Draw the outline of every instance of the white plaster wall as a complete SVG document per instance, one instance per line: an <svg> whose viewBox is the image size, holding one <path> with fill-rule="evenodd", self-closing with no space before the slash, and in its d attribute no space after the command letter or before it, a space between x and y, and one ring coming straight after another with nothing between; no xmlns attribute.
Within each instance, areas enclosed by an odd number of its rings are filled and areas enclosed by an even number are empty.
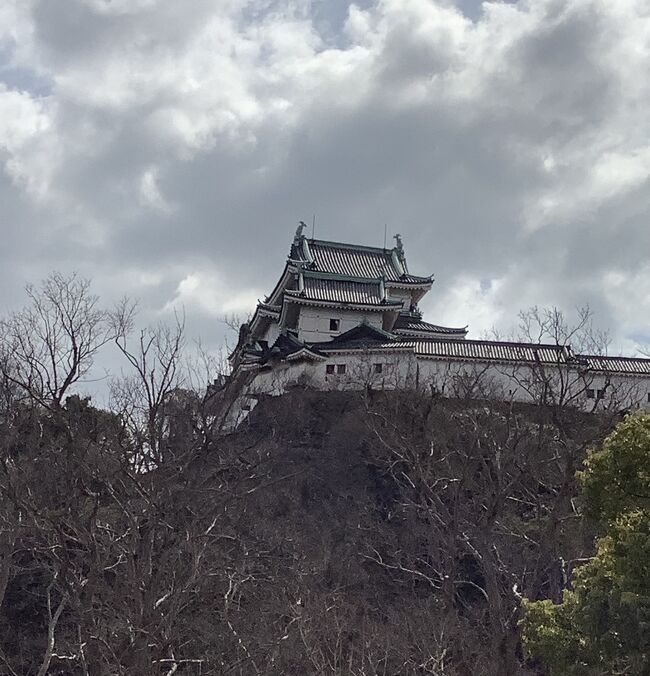
<svg viewBox="0 0 650 676"><path fill-rule="evenodd" d="M539 401L546 386L548 399L564 405L576 406L588 410L602 408L650 408L648 397L650 390L650 378L635 376L611 375L596 373L582 373L574 368L548 366L542 374L538 368L525 365L515 365L419 359L418 383L420 387L432 387L446 396L486 398L495 397L507 401ZM602 398L588 398L588 389L603 390Z"/></svg>
<svg viewBox="0 0 650 676"><path fill-rule="evenodd" d="M267 340L270 346L274 343L280 334L280 330L279 326L276 321L271 322L261 340Z"/></svg>
<svg viewBox="0 0 650 676"><path fill-rule="evenodd" d="M348 390L363 389L368 386L380 389L414 388L416 384L417 363L413 354L389 354L341 354L320 362L283 362L272 368L260 370L247 390L247 394L253 396L259 394L278 395L295 385L305 385L324 390L334 390L339 389ZM334 365L334 374L327 374L327 364ZM381 374L376 372L375 364L382 364ZM345 373L339 373L337 368L341 365L345 365Z"/></svg>
<svg viewBox="0 0 650 676"><path fill-rule="evenodd" d="M386 290L387 296L390 300L395 301L404 302L404 310L409 310L412 300L412 296L411 291L403 289L387 288Z"/></svg>
<svg viewBox="0 0 650 676"><path fill-rule="evenodd" d="M334 355L322 362L284 362L272 368L260 370L242 395L240 408L252 409L259 394L277 396L298 385L307 386L322 390L360 390L369 387L388 390L416 388L440 392L443 396L467 398L491 398L506 401L530 402L539 400L543 383L547 383L550 390L550 399L566 405L592 410L611 408L649 408L650 378L635 376L607 376L603 374L590 374L586 376L573 369L552 367L547 368L542 382L536 369L529 366L512 366L489 363L465 362L417 358L410 352L363 353ZM587 389L605 390L603 399L591 399L586 396ZM327 374L327 364L334 365L335 373ZM382 373L375 373L376 363L382 363ZM345 365L345 374L337 373L338 365ZM238 419L245 417L247 411L241 409Z"/></svg>
<svg viewBox="0 0 650 676"><path fill-rule="evenodd" d="M363 354L341 355L333 356L318 366L318 381L324 389L345 389L352 390L370 387L377 389L392 389L411 388L415 387L417 365L414 355L406 353L367 353ZM333 365L335 370L334 374L327 374L327 364ZM345 365L345 374L338 373L338 365ZM376 364L381 364L381 372L376 371Z"/></svg>
<svg viewBox="0 0 650 676"><path fill-rule="evenodd" d="M342 310L334 308L318 308L306 306L301 306L298 327L298 339L308 342L326 341L365 322L376 328L382 328L382 312L364 312L352 310ZM339 332L331 332L329 328L330 319L340 319Z"/></svg>

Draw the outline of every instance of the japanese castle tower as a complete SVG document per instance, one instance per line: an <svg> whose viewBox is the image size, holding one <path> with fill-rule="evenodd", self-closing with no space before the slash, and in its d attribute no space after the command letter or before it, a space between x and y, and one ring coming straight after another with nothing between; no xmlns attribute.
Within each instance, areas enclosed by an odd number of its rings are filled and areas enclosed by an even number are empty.
<svg viewBox="0 0 650 676"><path fill-rule="evenodd" d="M305 223L298 227L280 278L269 295L259 303L249 323L241 326L238 344L230 357L233 379L241 382L241 409L247 411L261 395L278 395L297 385L326 389L359 389L367 387L386 389L427 388L448 396L488 397L527 401L544 399L586 407L611 405L634 407L650 404L650 359L574 354L569 345L466 340L467 327L453 328L424 321L418 304L433 285L433 276L418 276L409 271L400 235L395 235L396 247L388 249L310 239L304 235Z"/></svg>

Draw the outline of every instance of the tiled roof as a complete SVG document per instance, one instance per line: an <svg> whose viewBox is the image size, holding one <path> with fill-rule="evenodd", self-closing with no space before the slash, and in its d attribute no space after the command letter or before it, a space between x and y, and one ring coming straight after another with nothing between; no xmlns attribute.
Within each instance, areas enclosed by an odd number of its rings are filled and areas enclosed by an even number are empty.
<svg viewBox="0 0 650 676"><path fill-rule="evenodd" d="M464 336L467 332L467 328L454 328L431 324L413 316L401 314L393 327L393 330L406 333L411 332L428 333L448 335L459 335Z"/></svg>
<svg viewBox="0 0 650 676"><path fill-rule="evenodd" d="M569 347L558 345L475 340L441 339L435 340L428 339L397 342L391 341L373 345L373 349L393 350L398 349L411 350L420 357L437 357L458 360L495 361L516 364L532 363L546 365L562 365L587 368L592 371L634 375L650 376L650 359L623 357L616 357L573 355Z"/></svg>
<svg viewBox="0 0 650 676"><path fill-rule="evenodd" d="M425 277L409 274L403 274L400 278L396 283L409 284L430 284L432 281L432 277Z"/></svg>
<svg viewBox="0 0 650 676"><path fill-rule="evenodd" d="M258 302L258 308L259 310L266 313L279 314L282 309L280 305L272 305L262 302Z"/></svg>
<svg viewBox="0 0 650 676"><path fill-rule="evenodd" d="M626 357L618 357L579 355L577 358L581 360L585 360L589 369L597 371L620 373L650 375L650 359Z"/></svg>
<svg viewBox="0 0 650 676"><path fill-rule="evenodd" d="M387 341L395 341L395 336L384 330L366 323L362 323L337 336L326 342L312 343L310 344L322 350L339 349L349 350L352 349L364 349L381 345Z"/></svg>
<svg viewBox="0 0 650 676"><path fill-rule="evenodd" d="M317 270L341 274L345 274L370 278L377 278L383 275L390 280L399 280L403 272L395 267L391 251L338 245L318 241L314 241L309 247L314 259L315 265Z"/></svg>
<svg viewBox="0 0 650 676"><path fill-rule="evenodd" d="M315 301L336 302L360 305L383 305L390 306L396 304L382 302L379 283L346 281L330 279L323 279L304 276L304 291L288 290L284 293Z"/></svg>
<svg viewBox="0 0 650 676"><path fill-rule="evenodd" d="M566 350L563 346L539 344L515 343L473 340L443 340L439 341L416 341L412 343L417 354L424 356L438 356L469 359L507 361L516 362L531 362L549 364L563 363L568 355Z"/></svg>
<svg viewBox="0 0 650 676"><path fill-rule="evenodd" d="M311 259L307 257L304 246L293 246L292 255L298 260L304 261L310 264L313 270L347 276L375 279L383 276L388 281L404 283L424 283L431 282L430 278L411 275L401 266L397 259L397 255L393 250L331 242L320 240L307 240L306 243Z"/></svg>
<svg viewBox="0 0 650 676"><path fill-rule="evenodd" d="M556 345L500 342L492 341L439 339L441 340L423 340L383 343L380 348L387 349L393 349L397 347L411 349L418 355L428 357L437 357L467 360L496 361L518 363L539 363L553 365L566 362L569 353L566 347Z"/></svg>
<svg viewBox="0 0 650 676"><path fill-rule="evenodd" d="M275 358L284 359L294 359L298 357L317 358L323 358L323 356L316 347L307 345L292 334L288 333L279 335L271 347L266 341L258 341L255 346L244 347L244 354L249 357L249 361L264 364Z"/></svg>

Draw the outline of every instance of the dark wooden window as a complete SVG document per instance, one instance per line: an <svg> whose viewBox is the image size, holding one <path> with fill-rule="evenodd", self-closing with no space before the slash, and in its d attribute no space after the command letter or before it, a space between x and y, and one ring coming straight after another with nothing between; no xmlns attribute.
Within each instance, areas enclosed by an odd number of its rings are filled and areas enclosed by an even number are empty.
<svg viewBox="0 0 650 676"><path fill-rule="evenodd" d="M596 393L597 399L603 399L605 396L605 389L598 389Z"/></svg>
<svg viewBox="0 0 650 676"><path fill-rule="evenodd" d="M335 365L333 364L327 364L326 367L326 374L334 374L335 370Z"/></svg>
<svg viewBox="0 0 650 676"><path fill-rule="evenodd" d="M374 366L374 372L377 374L379 374L383 372L383 364L381 363L375 363Z"/></svg>
<svg viewBox="0 0 650 676"><path fill-rule="evenodd" d="M341 320L333 318L329 320L329 330L332 331L339 331L340 325L340 321Z"/></svg>
<svg viewBox="0 0 650 676"><path fill-rule="evenodd" d="M586 397L589 399L594 399L595 397L595 390L591 388L587 388L589 389L586 389Z"/></svg>
<svg viewBox="0 0 650 676"><path fill-rule="evenodd" d="M338 365L337 366L337 374L345 374L346 370L346 365L344 364L340 364Z"/></svg>

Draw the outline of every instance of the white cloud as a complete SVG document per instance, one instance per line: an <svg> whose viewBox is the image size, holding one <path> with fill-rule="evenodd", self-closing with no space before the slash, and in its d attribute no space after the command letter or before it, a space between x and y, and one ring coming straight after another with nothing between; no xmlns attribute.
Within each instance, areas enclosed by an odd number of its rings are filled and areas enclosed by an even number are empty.
<svg viewBox="0 0 650 676"><path fill-rule="evenodd" d="M470 325L474 335L495 324L510 327L518 309L530 304L593 305L623 342L643 330L648 284L650 148L647 115L650 104L650 8L645 0L521 0L517 3L487 2L469 18L451 3L432 0L382 0L362 6L351 5L337 41L319 32L314 3L271 0L179 3L175 0L11 0L0 5L0 54L5 54L15 84L0 87L0 195L15 224L0 259L16 280L39 269L87 267L102 288L138 294L138 275L160 275L159 283L141 286L152 312L182 304L206 315L243 311L272 286L281 268L295 221L317 214L317 235L370 243L382 241L384 223L403 234L413 271L437 272L429 319ZM45 79L52 89L46 96L29 87L31 76ZM495 280L487 291L480 280Z"/></svg>
<svg viewBox="0 0 650 676"><path fill-rule="evenodd" d="M501 279L482 281L465 274L456 277L443 295L437 297L435 286L431 292L432 300L427 303L430 316L436 316L438 322L448 326L461 327L468 326L469 337L475 339L480 338L491 333L492 329L499 327L506 328L513 321L514 317L509 317L499 299L499 293L503 283Z"/></svg>
<svg viewBox="0 0 650 676"><path fill-rule="evenodd" d="M158 177L159 173L157 167L152 167L145 170L141 176L140 187L141 200L142 204L160 212L168 214L173 210L172 204L171 206L161 192L158 183Z"/></svg>
<svg viewBox="0 0 650 676"><path fill-rule="evenodd" d="M45 132L50 125L50 121L39 101L31 98L27 93L7 90L6 86L0 83L0 147L12 154L16 154L34 137Z"/></svg>
<svg viewBox="0 0 650 676"><path fill-rule="evenodd" d="M0 164L4 164L4 171L18 189L24 189L35 199L44 198L47 193L54 169L53 164L57 144L56 139L52 134L52 118L51 113L43 101L31 97L28 93L9 90L0 81Z"/></svg>
<svg viewBox="0 0 650 676"><path fill-rule="evenodd" d="M162 313L174 310L199 311L215 318L222 318L228 315L237 315L246 317L254 307L262 294L251 290L241 290L227 284L221 276L211 272L192 272L182 279L178 284L175 296L162 309Z"/></svg>

